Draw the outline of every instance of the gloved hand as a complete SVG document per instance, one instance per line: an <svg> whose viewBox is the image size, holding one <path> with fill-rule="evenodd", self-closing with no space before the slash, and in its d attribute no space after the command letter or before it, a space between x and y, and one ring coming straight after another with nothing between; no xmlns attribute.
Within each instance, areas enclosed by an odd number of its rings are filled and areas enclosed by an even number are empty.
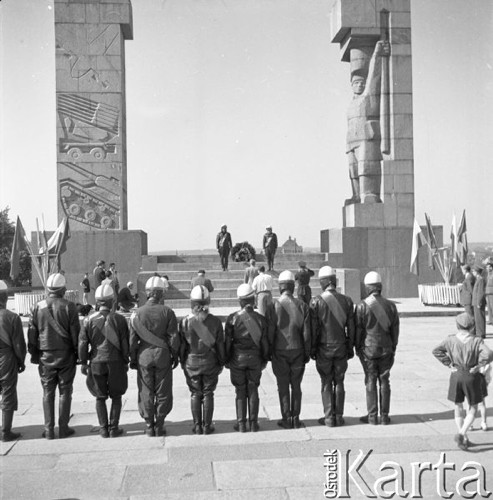
<svg viewBox="0 0 493 500"><path fill-rule="evenodd" d="M26 367L25 366L24 364L20 365L18 367L18 373L20 373L24 372Z"/></svg>
<svg viewBox="0 0 493 500"><path fill-rule="evenodd" d="M172 369L174 369L178 366L179 362L179 358L177 357L172 357Z"/></svg>
<svg viewBox="0 0 493 500"><path fill-rule="evenodd" d="M81 365L81 373L86 376L88 375L88 366L86 364L82 364L84 365Z"/></svg>
<svg viewBox="0 0 493 500"><path fill-rule="evenodd" d="M129 364L130 369L137 370L138 366L137 362L132 362L132 360Z"/></svg>
<svg viewBox="0 0 493 500"><path fill-rule="evenodd" d="M31 356L31 364L35 364L38 365L39 363L39 354L34 354L32 355Z"/></svg>

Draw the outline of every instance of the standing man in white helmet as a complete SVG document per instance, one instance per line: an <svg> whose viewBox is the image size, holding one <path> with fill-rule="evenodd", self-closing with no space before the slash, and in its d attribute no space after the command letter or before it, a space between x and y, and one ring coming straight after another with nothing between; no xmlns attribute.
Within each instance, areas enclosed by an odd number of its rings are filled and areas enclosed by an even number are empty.
<svg viewBox="0 0 493 500"><path fill-rule="evenodd" d="M299 418L302 398L301 384L305 369L305 364L310 361L311 341L311 335L310 314L308 305L301 300L293 296L295 284L295 275L290 271L282 271L279 276L279 284L280 298L275 300L273 304L273 320L275 324L275 328L271 330L272 336L269 340L272 354L272 366L277 382L282 420L278 422L278 426L288 429L301 427L302 423Z"/></svg>
<svg viewBox="0 0 493 500"><path fill-rule="evenodd" d="M129 332L126 319L122 315L112 312L115 298L115 294L112 286L105 284L97 288L95 295L98 311L85 318L79 340L79 357L81 361L81 373L87 376L86 383L89 390L96 399L96 410L100 427L100 436L104 438L120 436L124 431L119 427L119 423L122 406L122 397L128 388ZM107 397L111 397L111 405L109 421L106 403Z"/></svg>
<svg viewBox="0 0 493 500"><path fill-rule="evenodd" d="M191 394L191 409L194 427L192 431L196 434L211 434L214 430L212 420L214 409L214 392L216 388L219 375L225 363L224 333L222 323L217 317L209 313L210 293L204 285L197 285L192 289L190 297L192 313L180 321L180 359Z"/></svg>
<svg viewBox="0 0 493 500"><path fill-rule="evenodd" d="M45 422L45 429L42 435L47 439L54 439L55 409L55 395L57 386L59 391L59 438L63 438L73 435L75 431L68 426L69 422L74 378L76 373L76 368L78 341L80 326L76 305L63 298L67 287L63 274L56 273L49 276L47 280L48 297L33 307L28 330L28 349L31 356L31 362L39 365L39 372L44 393L43 398L43 406Z"/></svg>
<svg viewBox="0 0 493 500"><path fill-rule="evenodd" d="M394 303L382 297L382 281L380 276L377 272L371 271L364 277L364 282L368 296L363 301L359 303L356 309L356 335L355 344L356 352L360 358L365 374L367 415L360 419L363 423L378 424L379 402L380 407L381 425L388 425L390 421L389 413L391 392L390 387L390 371L393 365L399 336L399 318L397 309ZM380 387L377 391L377 381Z"/></svg>
<svg viewBox="0 0 493 500"><path fill-rule="evenodd" d="M266 232L263 237L263 244L262 244L267 261L268 265L268 270L273 272L274 268L274 259L276 251L278 247L278 241L277 236L272 230L272 226L266 226Z"/></svg>
<svg viewBox="0 0 493 500"><path fill-rule="evenodd" d="M8 289L7 285L4 281L0 281L0 392L2 397L0 405L2 412L2 426L1 441L6 442L16 440L22 435L11 431L14 412L18 410L17 388L18 374L23 372L25 368L26 346L23 333L22 322L19 315L8 310L6 307L8 299Z"/></svg>
<svg viewBox="0 0 493 500"><path fill-rule="evenodd" d="M344 409L345 395L344 380L348 365L348 360L354 356L355 324L354 303L349 297L337 292L336 288L337 284L336 271L329 266L324 266L319 271L318 276L322 290L321 294L312 299L310 305L312 321L312 349L311 356L316 362L316 367L321 379L321 391L324 413L324 417L319 420L319 424L331 427L344 425Z"/></svg>
<svg viewBox="0 0 493 500"><path fill-rule="evenodd" d="M165 288L165 283L163 279L157 276L152 276L146 283L147 302L133 313L130 320L130 368L138 370L138 394L139 411L146 424L146 435L151 436L165 436L164 422L173 405L172 380L172 370L179 364L179 339L177 321L174 311L169 307L162 304Z"/></svg>
<svg viewBox="0 0 493 500"><path fill-rule="evenodd" d="M228 317L225 326L225 341L227 366L230 370L231 383L235 386L237 422L234 427L235 431L246 432L247 410L249 414L250 431L255 432L259 430L258 420L259 404L258 388L260 384L261 374L269 359L269 351L267 325L265 318L254 310L255 292L249 284L242 284L236 289L241 309Z"/></svg>

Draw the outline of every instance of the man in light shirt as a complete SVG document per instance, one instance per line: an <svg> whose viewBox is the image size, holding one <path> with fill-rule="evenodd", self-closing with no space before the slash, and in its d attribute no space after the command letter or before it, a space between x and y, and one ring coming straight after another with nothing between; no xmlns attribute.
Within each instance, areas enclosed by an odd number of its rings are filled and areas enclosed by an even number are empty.
<svg viewBox="0 0 493 500"><path fill-rule="evenodd" d="M258 269L259 273L253 280L252 287L256 293L257 307L258 312L264 316L265 316L267 309L272 302L272 296L273 280L270 275L265 273L265 266L261 265Z"/></svg>

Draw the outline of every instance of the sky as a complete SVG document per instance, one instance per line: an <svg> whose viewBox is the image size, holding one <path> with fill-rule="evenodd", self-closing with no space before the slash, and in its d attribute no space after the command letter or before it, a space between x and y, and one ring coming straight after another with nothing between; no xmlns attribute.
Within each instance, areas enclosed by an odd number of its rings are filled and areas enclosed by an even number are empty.
<svg viewBox="0 0 493 500"><path fill-rule="evenodd" d="M351 192L345 155L346 109L351 98L348 64L340 62L339 44L330 44L329 15L332 0L133 0L134 40L126 42L128 186L129 228L148 232L149 251L213 248L220 225L227 224L234 242L248 241L259 249L266 224L272 225L281 243L292 235L302 246L319 248L320 230L342 226L342 205ZM424 225L424 211L448 233L453 213L459 215L466 209L469 241L493 241L492 209L493 159L488 148L493 139L493 2L489 0L412 0L414 140L416 220ZM35 229L35 220L43 215L47 229L57 227L54 5L52 0L2 0L0 4L0 208L10 206L12 219L19 215L28 231Z"/></svg>

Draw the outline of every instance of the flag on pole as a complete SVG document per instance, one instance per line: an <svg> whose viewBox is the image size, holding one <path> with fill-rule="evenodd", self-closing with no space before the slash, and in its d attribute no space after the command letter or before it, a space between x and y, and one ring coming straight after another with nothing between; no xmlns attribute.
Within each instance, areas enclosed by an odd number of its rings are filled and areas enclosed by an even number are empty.
<svg viewBox="0 0 493 500"><path fill-rule="evenodd" d="M415 218L413 229L413 235L410 266L410 272L416 275L420 274L419 273L418 258L418 251L423 245L428 244L426 238L422 232L420 227L418 223Z"/></svg>
<svg viewBox="0 0 493 500"><path fill-rule="evenodd" d="M451 243L450 256L451 262L457 263L457 256L456 258L457 250L457 228L455 212L453 215L452 222L450 238L451 238Z"/></svg>
<svg viewBox="0 0 493 500"><path fill-rule="evenodd" d="M47 242L47 247L46 251L50 256L54 256L56 260L57 271L60 271L60 259L61 255L65 252L67 248L66 243L70 236L70 231L68 219L65 216L55 232Z"/></svg>
<svg viewBox="0 0 493 500"><path fill-rule="evenodd" d="M10 276L12 280L15 280L19 274L20 270L20 252L27 249L26 238L25 231L19 217L17 217L14 238L12 247L11 258L11 265Z"/></svg>
<svg viewBox="0 0 493 500"><path fill-rule="evenodd" d="M425 216L429 246L428 259L428 266L433 269L435 269L435 261L434 257L438 250L438 246L432 225L431 219L425 212Z"/></svg>
<svg viewBox="0 0 493 500"><path fill-rule="evenodd" d="M466 217L464 209L461 219L457 233L457 258L459 265L464 265L467 260L468 249L467 234Z"/></svg>

